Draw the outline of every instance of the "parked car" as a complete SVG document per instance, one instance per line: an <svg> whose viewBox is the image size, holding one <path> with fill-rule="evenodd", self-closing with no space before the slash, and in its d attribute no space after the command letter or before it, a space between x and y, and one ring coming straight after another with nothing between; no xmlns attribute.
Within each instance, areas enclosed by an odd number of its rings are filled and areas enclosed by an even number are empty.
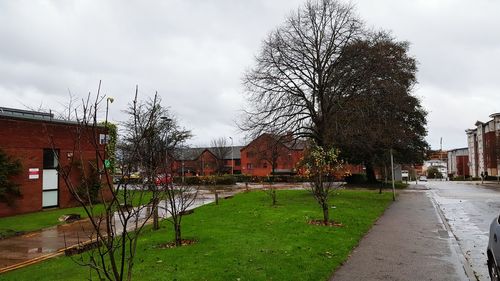
<svg viewBox="0 0 500 281"><path fill-rule="evenodd" d="M490 277L492 281L499 281L500 279L499 274L500 270L499 266L500 258L500 242L497 240L500 236L500 216L497 216L492 222L490 226L489 240L487 250L487 261L489 272Z"/></svg>
<svg viewBox="0 0 500 281"><path fill-rule="evenodd" d="M130 183L132 184L137 183L141 183L143 180L142 176L140 172L131 172L133 173L123 175L119 181L123 182L124 183Z"/></svg>
<svg viewBox="0 0 500 281"><path fill-rule="evenodd" d="M419 181L427 181L427 177L423 175L419 176Z"/></svg>
<svg viewBox="0 0 500 281"><path fill-rule="evenodd" d="M162 185L168 184L172 183L172 178L170 174L164 175L166 174L158 174L155 180L155 183L157 186Z"/></svg>

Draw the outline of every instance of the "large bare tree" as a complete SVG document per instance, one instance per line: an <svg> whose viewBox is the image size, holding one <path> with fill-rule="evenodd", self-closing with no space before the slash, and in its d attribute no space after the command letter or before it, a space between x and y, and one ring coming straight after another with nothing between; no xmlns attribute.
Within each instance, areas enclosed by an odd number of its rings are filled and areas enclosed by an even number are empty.
<svg viewBox="0 0 500 281"><path fill-rule="evenodd" d="M290 15L283 24L270 34L263 44L262 50L256 57L256 65L246 73L243 80L248 96L250 108L246 111L240 126L244 130L248 132L254 137L266 132L275 132L280 135L290 132L296 137L305 137L313 139L318 145L323 146L328 141L325 137L328 127L328 118L336 109L337 101L345 95L345 88L353 85L345 81L356 77L340 77L335 75L338 64L347 46L359 37L362 32L362 23L354 14L352 6L343 4L339 1L333 0L320 0L318 1L309 1L295 13Z"/></svg>
<svg viewBox="0 0 500 281"><path fill-rule="evenodd" d="M279 135L290 134L296 138L304 137L310 139L314 145L319 147L321 151L330 151L332 143L329 135L333 117L338 109L339 101L346 99L351 92L346 90L355 87L362 78L360 73L345 68L340 61L348 46L363 36L363 24L354 13L353 7L336 0L311 0L286 19L285 23L272 32L264 42L261 52L256 56L256 65L246 73L243 80L248 98L249 106L239 127L254 137L271 131ZM323 178L323 173L319 173L314 176L313 194L325 213L324 218L328 220L328 188Z"/></svg>

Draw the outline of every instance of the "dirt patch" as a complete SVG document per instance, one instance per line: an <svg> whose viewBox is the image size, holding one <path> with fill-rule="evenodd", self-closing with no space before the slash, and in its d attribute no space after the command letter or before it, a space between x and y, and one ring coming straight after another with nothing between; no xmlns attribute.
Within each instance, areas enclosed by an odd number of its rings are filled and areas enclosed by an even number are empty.
<svg viewBox="0 0 500 281"><path fill-rule="evenodd" d="M160 244L159 243L158 248L167 249L171 248L175 248L176 246L174 241L166 243ZM188 239L182 239L181 242L181 246L188 246L197 243L197 241L196 240Z"/></svg>
<svg viewBox="0 0 500 281"><path fill-rule="evenodd" d="M308 221L308 224L313 225L325 226L334 227L341 227L344 226L340 223L333 221L329 221L325 224L326 223L322 220L312 220Z"/></svg>

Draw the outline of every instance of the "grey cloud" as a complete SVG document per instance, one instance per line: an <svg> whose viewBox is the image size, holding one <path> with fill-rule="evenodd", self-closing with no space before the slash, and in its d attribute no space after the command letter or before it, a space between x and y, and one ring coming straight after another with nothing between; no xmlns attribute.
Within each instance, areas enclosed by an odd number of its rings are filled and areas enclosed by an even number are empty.
<svg viewBox="0 0 500 281"><path fill-rule="evenodd" d="M253 59L267 34L281 24L287 15L301 5L304 1L193 0L147 1L125 2L116 0L108 1L20 1L0 1L0 96L2 106L21 107L25 104L36 107L42 104L57 109L66 101L68 88L76 95L83 97L90 91L95 93L99 79L103 81L103 92L116 99L111 108L111 119L121 121L125 118L122 111L132 99L137 83L143 98L153 95L156 90L162 97L165 105L170 107L178 116L182 124L193 130L196 136L192 142L196 144L208 144L211 138L231 135L242 141L233 123L244 103L240 78L244 70L253 64ZM376 29L392 30L397 39L411 42L411 52L420 62L419 83L414 94L422 97L424 105L429 112L429 140L433 147L442 135L450 146L465 146L464 129L471 126L476 119L486 119L491 112L500 110L491 100L497 98L500 85L497 68L500 63L500 37L496 35L500 26L500 2L486 0L464 1L359 0L356 4L360 17Z"/></svg>

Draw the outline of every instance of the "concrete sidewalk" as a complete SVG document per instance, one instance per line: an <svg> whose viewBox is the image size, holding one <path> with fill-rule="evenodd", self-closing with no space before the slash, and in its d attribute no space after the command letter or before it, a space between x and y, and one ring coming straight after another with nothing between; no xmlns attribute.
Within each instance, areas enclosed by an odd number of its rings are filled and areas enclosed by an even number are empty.
<svg viewBox="0 0 500 281"><path fill-rule="evenodd" d="M443 222L428 193L418 186L412 185L413 189L401 191L397 201L390 206L353 252L347 262L338 270L334 274L330 280L337 281L368 280L464 280L475 280L473 275L470 279L466 273L467 265L463 256L459 250L455 239Z"/></svg>

